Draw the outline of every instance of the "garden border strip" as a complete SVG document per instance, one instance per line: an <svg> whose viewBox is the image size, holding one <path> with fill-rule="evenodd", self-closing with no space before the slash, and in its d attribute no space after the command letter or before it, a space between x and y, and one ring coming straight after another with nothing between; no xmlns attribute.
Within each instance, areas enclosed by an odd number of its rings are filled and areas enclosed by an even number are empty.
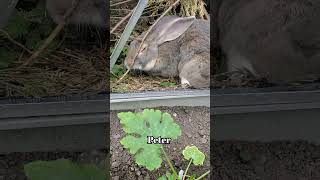
<svg viewBox="0 0 320 180"><path fill-rule="evenodd" d="M276 90L272 88L260 89L249 89L225 90L226 91L221 90L213 91L211 98L212 98L213 108L213 133L214 140L229 140L252 141L259 141L266 142L284 140L303 140L315 143L320 143L320 133L319 129L320 125L320 90L309 90L289 91L285 89L278 89Z"/></svg>
<svg viewBox="0 0 320 180"><path fill-rule="evenodd" d="M176 106L205 106L210 107L210 92L209 88L204 90L182 90L160 91L153 92L135 93L115 93L111 94L110 99L110 110L127 110L131 109L150 108L158 107L163 106L171 107Z"/></svg>
<svg viewBox="0 0 320 180"><path fill-rule="evenodd" d="M83 97L79 96L63 97L31 98L20 98L0 99L0 153L17 152L44 151L78 151L94 149L103 149L107 147L108 137L107 131L108 115L107 111L109 108L109 96L106 94Z"/></svg>

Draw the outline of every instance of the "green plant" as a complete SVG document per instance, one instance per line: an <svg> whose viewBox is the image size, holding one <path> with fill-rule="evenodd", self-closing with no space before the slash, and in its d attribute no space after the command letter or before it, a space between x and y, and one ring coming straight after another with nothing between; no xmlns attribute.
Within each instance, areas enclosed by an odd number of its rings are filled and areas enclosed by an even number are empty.
<svg viewBox="0 0 320 180"><path fill-rule="evenodd" d="M174 87L178 85L174 82L160 82L160 86L163 87Z"/></svg>
<svg viewBox="0 0 320 180"><path fill-rule="evenodd" d="M107 175L104 170L100 169L93 165L83 165L75 163L65 159L59 159L52 161L36 161L26 164L24 168L25 173L29 180L107 180Z"/></svg>
<svg viewBox="0 0 320 180"><path fill-rule="evenodd" d="M187 175L191 162L195 165L203 165L204 160L206 156L201 152L200 152L196 146L186 147L182 153L185 159L190 161L185 171L180 171L179 175L172 165L171 161L164 148L162 144L151 144L147 142L148 137L160 137L164 138L177 139L181 134L181 129L179 125L175 123L171 115L167 113L162 113L160 110L146 109L142 112L137 113L129 112L121 112L117 114L123 129L127 135L119 141L123 146L123 147L129 150L130 154L134 155L135 162L140 166L144 166L151 171L160 168L162 161L162 155L163 155L170 168L170 171L167 171L165 175L161 176L158 180L186 180L184 179L193 180L199 180L203 178L208 175L210 171L208 171L202 175L197 178L195 174L191 176Z"/></svg>
<svg viewBox="0 0 320 180"><path fill-rule="evenodd" d="M0 40L3 40L3 42L0 46L1 55L0 56L0 68L5 68L7 67L21 56L21 48L11 48L13 43L11 41L16 41L23 45L28 49L32 51L36 50L45 40L53 30L53 24L51 20L45 15L46 11L42 8L35 8L28 12L21 10L15 12L10 18L7 24L4 28L0 33ZM48 52L54 50L58 47L59 41L55 40L49 45ZM7 41L8 38L10 41Z"/></svg>

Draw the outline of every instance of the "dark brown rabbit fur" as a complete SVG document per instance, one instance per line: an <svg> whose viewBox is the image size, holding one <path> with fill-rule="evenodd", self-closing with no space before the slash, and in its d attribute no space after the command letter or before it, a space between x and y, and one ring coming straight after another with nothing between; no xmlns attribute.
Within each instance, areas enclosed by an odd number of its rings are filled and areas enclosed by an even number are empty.
<svg viewBox="0 0 320 180"><path fill-rule="evenodd" d="M286 83L317 78L319 78L320 72L320 0L221 0L218 10L218 20L221 46L227 57L227 66L228 71L246 71L258 78L265 78L272 83Z"/></svg>
<svg viewBox="0 0 320 180"><path fill-rule="evenodd" d="M210 59L209 55L210 39L210 26L209 21L205 20L196 19L193 17L186 17L182 18L175 16L166 16L157 23L154 28L147 37L142 46L142 50L133 62L133 59L138 50L138 48L145 33L142 34L131 42L128 54L125 60L125 63L128 68L141 70L153 75L158 75L166 77L180 77L181 83L184 84L188 84L196 88L209 87L210 81Z"/></svg>

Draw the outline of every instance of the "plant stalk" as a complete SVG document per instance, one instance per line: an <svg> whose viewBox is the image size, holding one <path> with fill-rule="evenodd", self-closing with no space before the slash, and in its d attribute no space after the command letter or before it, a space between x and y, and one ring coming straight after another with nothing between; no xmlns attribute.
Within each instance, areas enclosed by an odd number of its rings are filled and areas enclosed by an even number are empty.
<svg viewBox="0 0 320 180"><path fill-rule="evenodd" d="M196 179L194 180L199 180L203 178L209 174L210 172L210 170L208 171Z"/></svg>
<svg viewBox="0 0 320 180"><path fill-rule="evenodd" d="M183 180L185 179L189 168L192 162L192 159L190 159L190 161L185 171L184 175L182 179Z"/></svg>
<svg viewBox="0 0 320 180"><path fill-rule="evenodd" d="M162 145L161 148L166 160L168 163L171 170L174 174L177 180L178 178L179 180L179 177L171 162L171 161L167 155Z"/></svg>

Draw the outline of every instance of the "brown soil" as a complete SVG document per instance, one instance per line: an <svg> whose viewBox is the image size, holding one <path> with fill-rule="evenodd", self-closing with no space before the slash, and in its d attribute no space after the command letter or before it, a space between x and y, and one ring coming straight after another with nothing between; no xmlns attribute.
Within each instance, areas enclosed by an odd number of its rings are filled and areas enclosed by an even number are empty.
<svg viewBox="0 0 320 180"><path fill-rule="evenodd" d="M210 113L209 108L203 107L176 107L172 108L166 107L154 108L166 112L172 115L175 120L180 126L182 130L182 135L176 140L172 142L172 144L165 146L167 153L171 158L177 170L178 169L183 168L184 170L187 166L188 162L184 161L181 153L185 146L195 144L206 156L204 167L196 168L191 168L189 172L195 172L200 175L209 170L209 164L210 160L209 157L210 145L209 141L210 135ZM138 167L134 162L133 158L122 146L119 142L124 135L124 133L119 123L117 116L117 112L111 112L111 122L110 127L111 133L110 137L111 137L111 174L113 180L126 179L130 180L141 179L156 179L165 173L165 171L170 169L165 162L159 170L151 172L142 167Z"/></svg>
<svg viewBox="0 0 320 180"><path fill-rule="evenodd" d="M303 141L287 142L282 141L280 142L265 143L253 142L238 142L240 141L233 142L212 142L211 156L213 165L213 179L222 180L299 180L320 180L320 146Z"/></svg>

